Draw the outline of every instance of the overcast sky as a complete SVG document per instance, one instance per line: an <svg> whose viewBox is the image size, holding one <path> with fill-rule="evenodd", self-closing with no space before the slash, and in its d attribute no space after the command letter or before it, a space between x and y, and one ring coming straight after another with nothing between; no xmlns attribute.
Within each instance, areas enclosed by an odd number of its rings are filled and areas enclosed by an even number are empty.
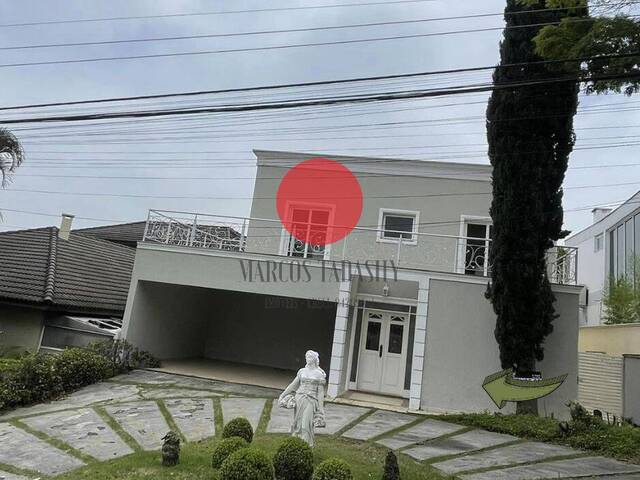
<svg viewBox="0 0 640 480"><path fill-rule="evenodd" d="M46 128L23 125L14 129L25 145L26 159L8 190L0 191L0 209L5 211L0 230L60 224L55 216L63 212L105 221L76 219L74 227L145 219L149 208L207 212L230 215L248 215L253 184L252 149L270 149L487 163L484 118L487 94L394 103L194 119L183 122L127 122L112 135L105 135L104 127ZM501 16L483 18L403 24L362 28L111 45L4 50L0 56L0 106L301 82L493 65L498 62L499 30L474 33L340 45L85 63L13 67L1 67L13 63L233 49L429 33L503 26ZM457 2L435 0L398 5L314 9L14 27L0 27L0 47L306 28L502 12L504 0ZM573 153L565 185L566 228L576 231L590 224L589 206L621 201L640 189L640 166L589 168L584 167L637 163L638 145L610 147L611 144L637 143L640 121L637 99L613 95L580 99L583 110L576 119L578 150ZM112 17L370 2L375 0L279 0L267 1L91 0L0 2L0 24L87 18ZM487 81L490 72L382 84L374 88L429 88ZM212 101L269 100L286 97L235 94ZM310 97L329 92L350 93L340 89L308 89ZM169 179L103 178L108 177L174 177ZM383 128L379 123L412 122ZM156 162L146 168L131 168L144 162ZM103 158L109 165L100 168L94 163Z"/></svg>

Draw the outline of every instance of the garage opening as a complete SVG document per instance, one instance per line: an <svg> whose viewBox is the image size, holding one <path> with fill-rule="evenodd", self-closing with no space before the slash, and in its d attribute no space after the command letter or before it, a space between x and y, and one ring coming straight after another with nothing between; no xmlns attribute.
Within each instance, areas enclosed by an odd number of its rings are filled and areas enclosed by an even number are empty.
<svg viewBox="0 0 640 480"><path fill-rule="evenodd" d="M126 338L135 345L152 353L162 361L162 370L227 381L280 388L288 383L298 369L304 366L304 354L309 348L319 352L322 366L328 375L336 312L336 303L286 297L149 282L140 282L137 288Z"/></svg>

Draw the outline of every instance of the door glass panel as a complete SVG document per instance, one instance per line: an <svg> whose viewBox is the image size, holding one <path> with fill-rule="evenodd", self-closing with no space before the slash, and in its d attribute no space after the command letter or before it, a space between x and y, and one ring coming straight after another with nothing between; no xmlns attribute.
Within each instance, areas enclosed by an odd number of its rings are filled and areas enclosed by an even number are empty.
<svg viewBox="0 0 640 480"><path fill-rule="evenodd" d="M403 335L404 326L400 324L391 324L390 327L389 336L388 351L389 353L400 354L402 353Z"/></svg>
<svg viewBox="0 0 640 480"><path fill-rule="evenodd" d="M365 346L366 350L378 351L380 344L381 327L381 323L373 321L369 321L368 323L366 340L366 344Z"/></svg>

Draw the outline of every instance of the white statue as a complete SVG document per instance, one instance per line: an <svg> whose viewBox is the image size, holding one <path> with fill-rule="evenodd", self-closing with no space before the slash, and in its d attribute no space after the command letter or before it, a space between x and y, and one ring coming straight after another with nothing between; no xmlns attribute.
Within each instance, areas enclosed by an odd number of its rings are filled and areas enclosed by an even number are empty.
<svg viewBox="0 0 640 480"><path fill-rule="evenodd" d="M310 446L314 446L314 428L320 428L325 427L324 401L326 377L325 373L319 366L319 353L310 350L305 353L306 366L298 371L297 376L279 397L279 406L283 408L294 409L294 420L291 429L292 435L300 438L307 442Z"/></svg>

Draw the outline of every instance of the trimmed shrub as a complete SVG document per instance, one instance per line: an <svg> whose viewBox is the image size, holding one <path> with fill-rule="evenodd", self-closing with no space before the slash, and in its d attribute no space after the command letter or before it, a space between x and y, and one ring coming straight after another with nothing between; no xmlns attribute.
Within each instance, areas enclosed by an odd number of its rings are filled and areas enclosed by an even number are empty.
<svg viewBox="0 0 640 480"><path fill-rule="evenodd" d="M219 469L224 461L233 453L243 448L247 448L249 445L245 439L240 437L231 437L227 438L223 438L214 448L212 456L212 467L215 469Z"/></svg>
<svg viewBox="0 0 640 480"><path fill-rule="evenodd" d="M111 339L105 341L94 343L89 348L96 353L105 357L111 364L114 373L124 373L136 368L154 368L160 366L160 362L148 352L140 350L125 340L120 339L116 340Z"/></svg>
<svg viewBox="0 0 640 480"><path fill-rule="evenodd" d="M91 351L78 348L69 348L54 356L54 367L60 379L61 387L64 391L71 391L84 386L92 384L110 377L114 374L109 361L103 356Z"/></svg>
<svg viewBox="0 0 640 480"><path fill-rule="evenodd" d="M353 480L353 476L349 465L343 460L335 458L330 458L320 463L314 473L312 479L315 480Z"/></svg>
<svg viewBox="0 0 640 480"><path fill-rule="evenodd" d="M274 469L270 459L263 451L250 447L241 449L233 453L223 462L220 470L221 480L273 480L274 476Z"/></svg>
<svg viewBox="0 0 640 480"><path fill-rule="evenodd" d="M242 417L238 417L233 419L223 427L222 438L239 437L245 439L247 443L251 443L253 439L253 431L252 427L250 423L246 418Z"/></svg>
<svg viewBox="0 0 640 480"><path fill-rule="evenodd" d="M389 450L386 456L385 460L384 469L383 473L382 480L400 480L400 471L397 458L393 451Z"/></svg>
<svg viewBox="0 0 640 480"><path fill-rule="evenodd" d="M304 440L295 437L291 437L283 441L276 451L273 461L275 472L276 480L309 480L313 472L313 452L310 446Z"/></svg>
<svg viewBox="0 0 640 480"><path fill-rule="evenodd" d="M41 354L27 354L11 364L7 364L5 368L0 375L0 408L9 408L29 404L54 398L63 392L60 378L56 371L54 357Z"/></svg>

